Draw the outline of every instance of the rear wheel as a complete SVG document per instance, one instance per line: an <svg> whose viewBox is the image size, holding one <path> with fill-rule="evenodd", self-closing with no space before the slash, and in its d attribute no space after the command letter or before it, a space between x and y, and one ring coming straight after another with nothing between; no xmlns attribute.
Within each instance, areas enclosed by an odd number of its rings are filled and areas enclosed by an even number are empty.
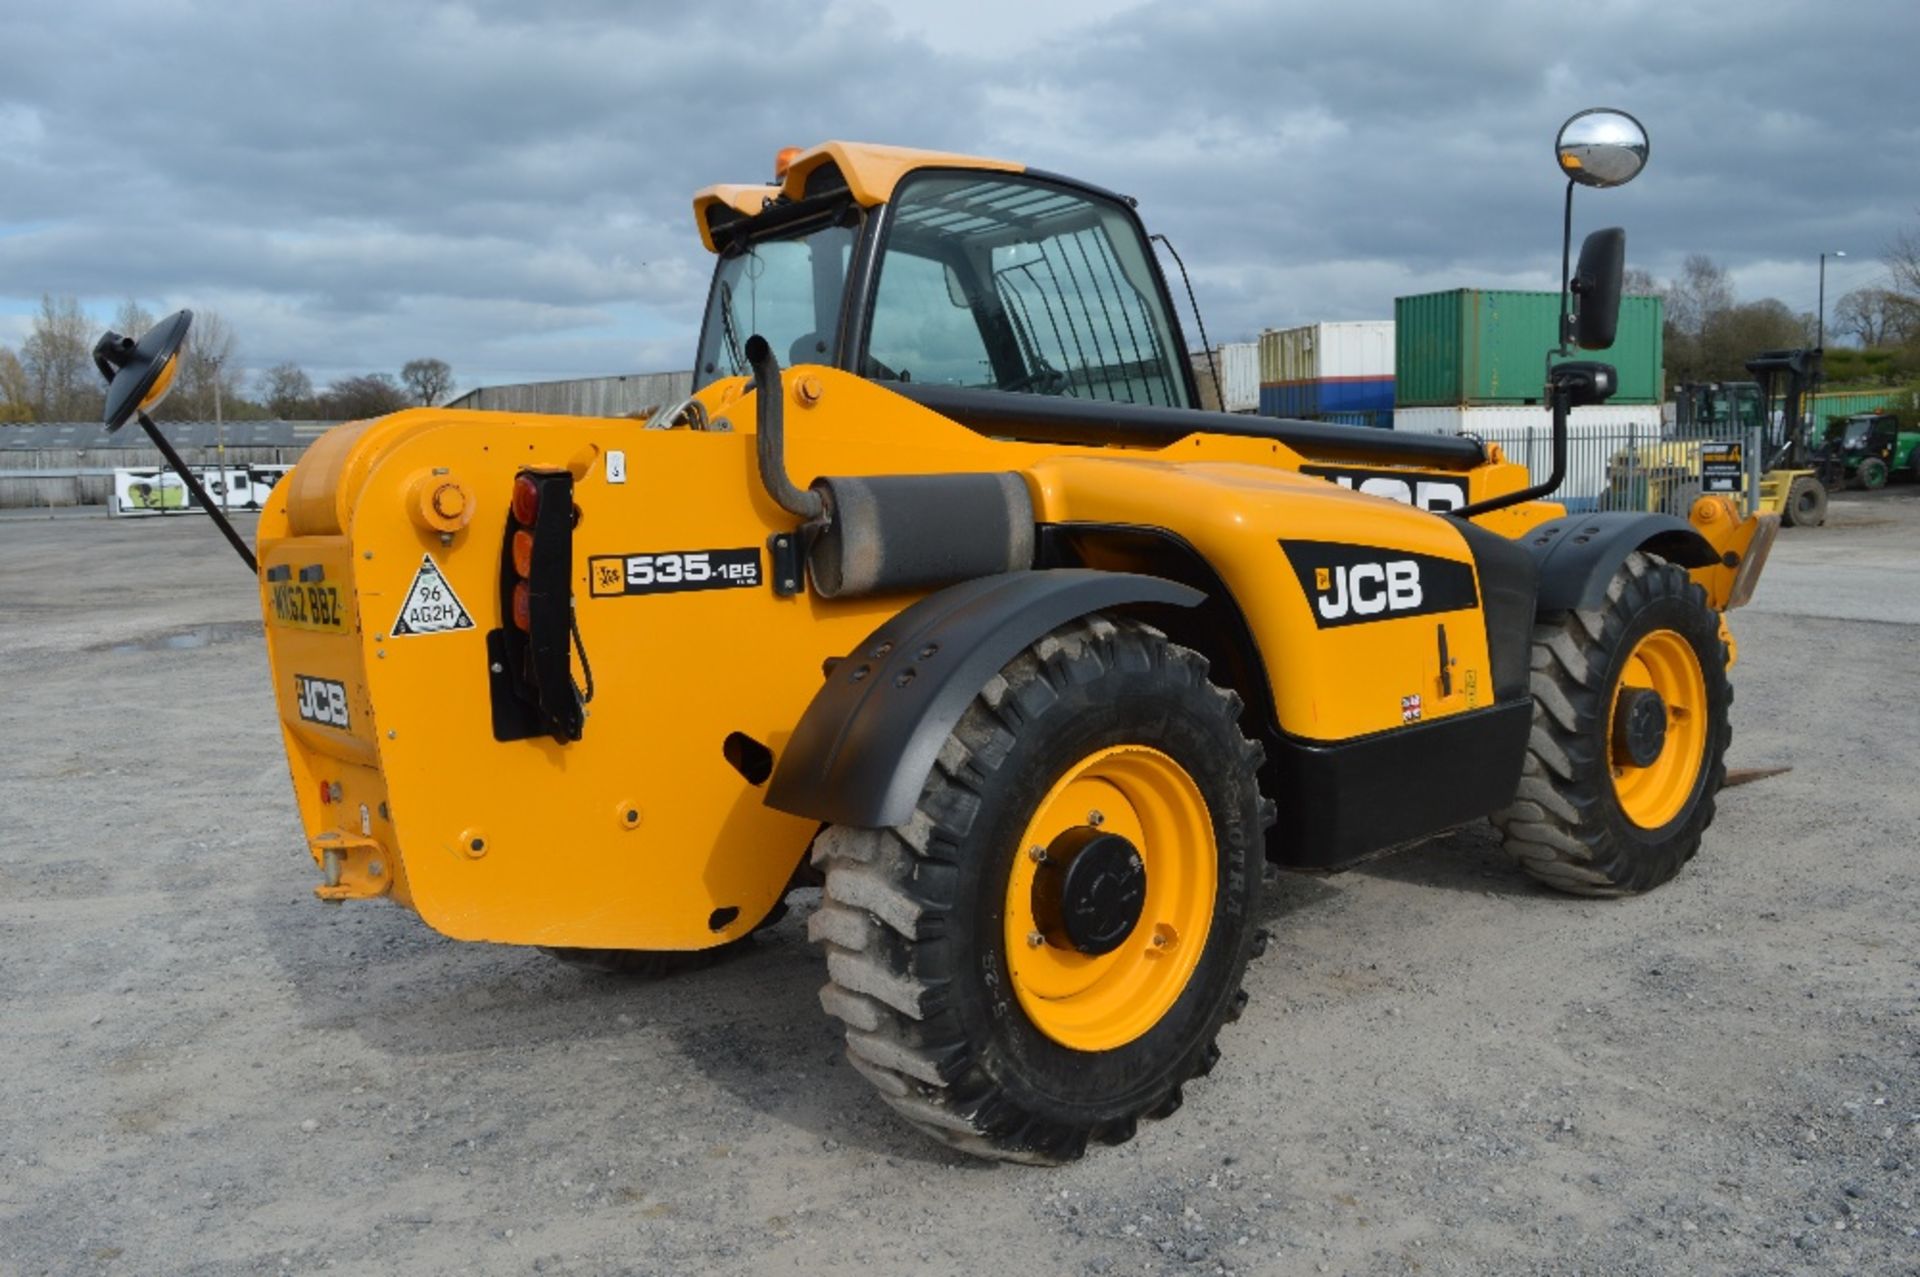
<svg viewBox="0 0 1920 1277"><path fill-rule="evenodd" d="M1877 457L1862 458L1856 469L1855 477L1861 487L1868 490L1877 490L1884 487L1887 483L1889 471L1885 461Z"/></svg>
<svg viewBox="0 0 1920 1277"><path fill-rule="evenodd" d="M1239 732L1239 699L1207 681L1205 660L1142 624L1093 617L1056 630L1015 659L981 691L949 737L908 824L892 828L832 827L815 842L826 889L809 934L826 949L829 978L820 1000L845 1026L849 1060L898 1112L933 1137L976 1155L1040 1163L1075 1159L1091 1140L1115 1144L1132 1136L1140 1118L1167 1116L1181 1104L1183 1084L1213 1067L1217 1031L1245 1005L1239 981L1258 941L1252 923L1264 870L1262 829L1271 818L1255 782L1261 751Z"/></svg>
<svg viewBox="0 0 1920 1277"><path fill-rule="evenodd" d="M1794 478L1789 488L1783 513L1783 524L1787 526L1819 526L1824 523L1828 502L1827 488L1815 477L1808 474Z"/></svg>
<svg viewBox="0 0 1920 1277"><path fill-rule="evenodd" d="M1604 608L1571 612L1535 627L1531 680L1535 709L1528 754L1514 803L1495 817L1507 847L1528 873L1552 887L1583 895L1623 895L1647 890L1672 878L1696 852L1724 780L1731 697L1718 618L1686 571L1655 556L1634 553L1613 577Z"/></svg>

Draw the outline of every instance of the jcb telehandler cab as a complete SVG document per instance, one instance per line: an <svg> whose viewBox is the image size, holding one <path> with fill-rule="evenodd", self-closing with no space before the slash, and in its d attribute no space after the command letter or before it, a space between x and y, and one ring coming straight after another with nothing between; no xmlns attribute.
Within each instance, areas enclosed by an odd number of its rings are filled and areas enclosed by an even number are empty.
<svg viewBox="0 0 1920 1277"><path fill-rule="evenodd" d="M1642 891L1669 879L1698 848L1724 776L1732 644L1722 615L1752 591L1775 525L1708 496L1686 518L1622 513L1571 517L1544 499L1564 473L1566 411L1612 392L1613 369L1581 361L1554 366L1555 472L1540 485L1482 443L1199 411L1179 320L1132 201L1088 184L994 160L833 142L784 158L776 184L709 187L694 201L699 233L717 257L692 398L641 423L423 409L334 428L275 490L259 525L257 574L284 737L323 899L392 898L453 937L540 946L578 962L653 970L748 938L799 884L824 885L808 934L827 952L822 1006L844 1024L849 1058L892 1107L933 1136L983 1156L1058 1162L1172 1112L1244 1005L1244 964L1263 947L1261 891L1269 866L1324 870L1490 815L1525 869L1556 888L1601 895ZM1647 139L1631 116L1599 110L1568 121L1557 154L1572 184L1618 185L1644 164ZM1580 255L1566 336L1589 349L1612 342L1624 237L1602 230ZM115 424L147 415L185 330L180 319L141 342L104 340Z"/></svg>

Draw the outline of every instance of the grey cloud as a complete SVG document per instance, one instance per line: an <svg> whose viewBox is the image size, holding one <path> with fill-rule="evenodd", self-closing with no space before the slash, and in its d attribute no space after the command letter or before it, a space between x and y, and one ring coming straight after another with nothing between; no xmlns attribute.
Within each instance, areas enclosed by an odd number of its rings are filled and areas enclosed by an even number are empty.
<svg viewBox="0 0 1920 1277"><path fill-rule="evenodd" d="M1920 23L1911 3L1865 0L1837 24L1813 4L1430 5L1149 5L1049 19L1046 34L1012 40L1021 5L985 4L973 28L944 10L932 36L909 11L858 1L801 9L760 0L720 7L625 3L210 5L167 10L109 0L75 6L17 6L0 16L0 309L22 309L43 291L81 293L103 315L128 292L159 305L212 304L234 321L250 365L296 360L323 378L437 353L467 381L631 370L688 361L709 261L696 243L687 201L699 185L764 177L777 147L845 136L999 154L1129 191L1186 255L1215 339L1305 320L1386 315L1395 292L1467 284L1546 285L1555 269L1559 186L1548 152L1553 128L1572 109L1602 101L1635 110L1654 134L1654 162L1640 184L1582 199L1581 225L1627 224L1633 262L1665 274L1689 251L1707 251L1797 308L1813 305L1813 255L1826 246L1869 257L1920 208L1920 122L1898 99Z"/></svg>

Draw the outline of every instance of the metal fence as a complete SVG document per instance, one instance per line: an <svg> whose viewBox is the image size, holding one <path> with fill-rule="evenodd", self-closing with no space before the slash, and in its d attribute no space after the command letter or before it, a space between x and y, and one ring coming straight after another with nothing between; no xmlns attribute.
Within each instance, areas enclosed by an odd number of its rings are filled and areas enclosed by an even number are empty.
<svg viewBox="0 0 1920 1277"><path fill-rule="evenodd" d="M106 505L114 493L114 471L121 468L157 468L166 465L157 450L149 447L85 450L0 451L0 510ZM303 447L228 447L223 451L212 447L179 449L189 465L240 467L264 465L288 465L298 460Z"/></svg>
<svg viewBox="0 0 1920 1277"><path fill-rule="evenodd" d="M1695 498L1708 491L1728 492L1750 514L1757 504L1765 440L1758 428L1689 432L1670 426L1662 428L1608 426L1570 428L1566 477L1553 498L1571 511L1628 510L1672 513L1685 518ZM1545 482L1552 470L1553 443L1550 429L1483 431L1481 441L1499 447L1506 460L1526 466L1533 482Z"/></svg>

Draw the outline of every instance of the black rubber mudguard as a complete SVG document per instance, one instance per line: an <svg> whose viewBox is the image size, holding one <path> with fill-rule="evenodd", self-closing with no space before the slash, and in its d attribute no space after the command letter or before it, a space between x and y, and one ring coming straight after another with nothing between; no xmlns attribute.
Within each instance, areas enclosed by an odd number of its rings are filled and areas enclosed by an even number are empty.
<svg viewBox="0 0 1920 1277"><path fill-rule="evenodd" d="M1632 551L1648 551L1686 568L1704 567L1719 562L1709 542L1683 518L1663 513L1612 511L1566 516L1535 526L1519 543L1533 555L1538 571L1537 612L1546 613L1602 607L1613 575Z"/></svg>
<svg viewBox="0 0 1920 1277"><path fill-rule="evenodd" d="M1083 569L1015 571L972 580L929 594L885 623L830 669L826 681L804 713L769 782L765 801L769 807L832 824L882 828L907 823L940 749L974 697L1018 652L1064 623L1103 609L1142 603L1194 606L1206 597L1197 590L1152 576Z"/></svg>

